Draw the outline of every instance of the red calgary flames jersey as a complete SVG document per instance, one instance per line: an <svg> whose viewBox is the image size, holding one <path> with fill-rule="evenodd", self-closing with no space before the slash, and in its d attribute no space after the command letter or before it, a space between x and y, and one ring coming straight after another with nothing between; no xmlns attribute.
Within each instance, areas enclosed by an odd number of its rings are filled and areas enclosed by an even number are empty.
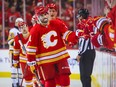
<svg viewBox="0 0 116 87"><path fill-rule="evenodd" d="M66 49L66 47L63 39L70 41L76 40L76 36L74 32L70 31L68 31L67 27L61 22L58 20L54 20L50 21L50 22L48 26L43 26L39 24L36 25L31 29L30 34L29 42L27 48L27 54L28 60L29 62L34 61L36 60L38 64L53 63L63 59L69 58L69 55Z"/></svg>
<svg viewBox="0 0 116 87"><path fill-rule="evenodd" d="M93 27L94 29L94 19L92 17L88 17L88 19L83 19L81 22L77 23L77 30L81 30L81 33L80 31L78 35L81 36L85 37L86 38L90 38L90 33L93 33L94 31Z"/></svg>
<svg viewBox="0 0 116 87"><path fill-rule="evenodd" d="M98 37L100 33L103 37L102 38L103 45L107 48L109 48L109 49L114 47L114 32L115 32L113 28L112 29L111 21L106 17L96 17L95 19L95 23L94 23L96 27L98 32L97 33L97 34L93 37L94 41L93 39L94 43L92 44L96 45L95 40L94 42L95 39L97 42L98 38L96 37ZM101 45L97 45L99 46ZM97 46L96 46L96 47L97 47Z"/></svg>
<svg viewBox="0 0 116 87"><path fill-rule="evenodd" d="M14 60L19 60L20 62L26 62L27 61L27 58L25 53L24 50L22 49L22 47L24 45L26 47L26 44L28 43L28 38L24 38L22 34L20 34L21 42L20 42L20 40L18 36L15 37L15 39L14 39L14 52L13 52L14 53ZM22 41L23 45L21 44Z"/></svg>

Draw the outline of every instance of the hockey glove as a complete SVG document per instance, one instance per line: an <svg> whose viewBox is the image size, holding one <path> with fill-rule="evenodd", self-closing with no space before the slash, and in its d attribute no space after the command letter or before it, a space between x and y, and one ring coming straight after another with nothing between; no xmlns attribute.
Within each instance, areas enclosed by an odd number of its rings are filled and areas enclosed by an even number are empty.
<svg viewBox="0 0 116 87"><path fill-rule="evenodd" d="M31 61L33 62L27 62L27 63L30 67L31 72L34 74L35 74L36 66L35 68L36 64L36 61Z"/></svg>
<svg viewBox="0 0 116 87"><path fill-rule="evenodd" d="M13 67L18 68L20 68L19 63L19 61L15 60L13 60Z"/></svg>
<svg viewBox="0 0 116 87"><path fill-rule="evenodd" d="M83 36L84 32L83 30L79 29L77 30L76 31L76 36L79 36L77 37Z"/></svg>

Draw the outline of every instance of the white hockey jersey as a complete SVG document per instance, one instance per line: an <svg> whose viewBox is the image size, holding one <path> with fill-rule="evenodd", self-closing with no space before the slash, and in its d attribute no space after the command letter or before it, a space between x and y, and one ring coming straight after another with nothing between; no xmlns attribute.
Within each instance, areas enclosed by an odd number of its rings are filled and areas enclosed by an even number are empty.
<svg viewBox="0 0 116 87"><path fill-rule="evenodd" d="M18 34L16 33L21 33L18 28L18 27L15 26L15 27L10 30L9 32L8 41L9 47L9 51L13 51L13 47L14 37Z"/></svg>

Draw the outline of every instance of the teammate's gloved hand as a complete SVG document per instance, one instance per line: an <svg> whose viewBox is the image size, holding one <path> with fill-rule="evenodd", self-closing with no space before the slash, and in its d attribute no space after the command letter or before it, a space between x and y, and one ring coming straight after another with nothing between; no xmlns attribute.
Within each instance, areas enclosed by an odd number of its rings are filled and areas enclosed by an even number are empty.
<svg viewBox="0 0 116 87"><path fill-rule="evenodd" d="M76 36L79 36L77 37L83 36L84 32L83 30L79 29L77 30L76 31Z"/></svg>
<svg viewBox="0 0 116 87"><path fill-rule="evenodd" d="M36 61L31 61L33 62L27 62L27 63L30 67L31 72L34 74L35 74L36 66L35 68L36 64Z"/></svg>
<svg viewBox="0 0 116 87"><path fill-rule="evenodd" d="M68 44L69 47L73 47L74 45L74 43L70 42Z"/></svg>
<svg viewBox="0 0 116 87"><path fill-rule="evenodd" d="M12 66L16 68L20 68L19 63L19 61L15 60L13 60L13 62Z"/></svg>
<svg viewBox="0 0 116 87"><path fill-rule="evenodd" d="M16 68L20 68L19 63L15 64L12 65Z"/></svg>

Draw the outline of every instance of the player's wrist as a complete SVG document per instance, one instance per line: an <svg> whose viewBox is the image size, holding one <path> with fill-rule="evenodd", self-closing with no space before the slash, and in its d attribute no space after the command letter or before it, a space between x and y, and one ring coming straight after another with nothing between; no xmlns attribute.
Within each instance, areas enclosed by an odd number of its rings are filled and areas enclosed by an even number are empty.
<svg viewBox="0 0 116 87"><path fill-rule="evenodd" d="M36 61L30 61L32 62L27 61L27 64L30 66L32 66L36 65Z"/></svg>

